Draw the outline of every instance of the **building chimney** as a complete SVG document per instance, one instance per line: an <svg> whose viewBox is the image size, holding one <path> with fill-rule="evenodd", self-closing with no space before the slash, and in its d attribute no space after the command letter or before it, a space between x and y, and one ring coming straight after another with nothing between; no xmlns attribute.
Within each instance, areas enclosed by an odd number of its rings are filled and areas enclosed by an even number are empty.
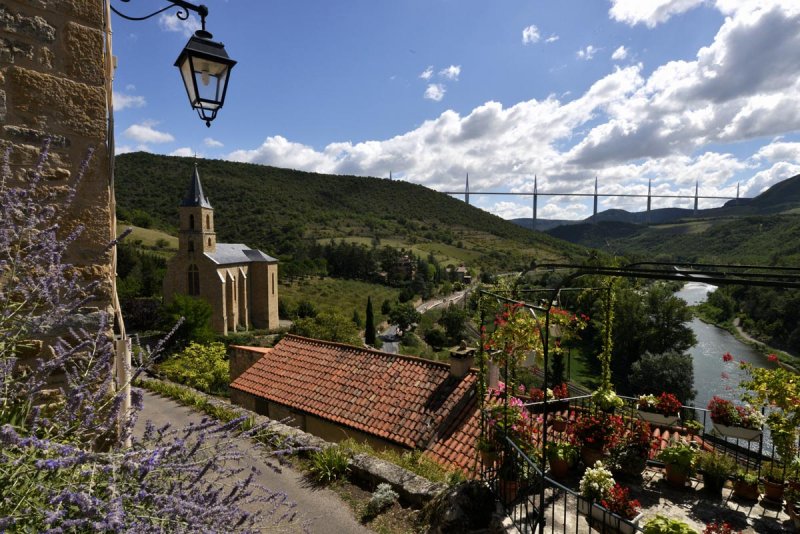
<svg viewBox="0 0 800 534"><path fill-rule="evenodd" d="M468 348L466 342L462 340L459 347L451 349L449 358L450 364L450 375L456 378L464 378L474 364L474 356L476 348Z"/></svg>

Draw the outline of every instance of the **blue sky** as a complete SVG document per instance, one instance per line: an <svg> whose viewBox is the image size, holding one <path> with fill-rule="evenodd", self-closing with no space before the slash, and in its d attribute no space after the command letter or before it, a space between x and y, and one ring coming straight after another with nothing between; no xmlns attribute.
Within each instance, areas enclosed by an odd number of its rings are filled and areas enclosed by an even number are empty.
<svg viewBox="0 0 800 534"><path fill-rule="evenodd" d="M795 0L502 0L491 2L469 0L321 1L206 0L210 13L206 26L239 63L232 72L227 101L210 129L191 111L174 62L198 21L179 21L173 11L139 23L113 17L114 53L119 59L114 83L117 153L136 150L252 162L334 174L355 174L403 179L439 190L461 190L468 172L471 190L530 192L535 174L540 192L589 192L597 175L601 193L645 193L650 179L655 193L692 194L698 181L701 194L734 196L739 182L743 196L753 196L775 182L800 173L800 3ZM540 198L539 218L581 218L591 214L591 203L564 197ZM529 198L472 195L472 203L506 218L530 216ZM161 2L111 0L114 6L131 15L143 15ZM602 201L600 206L644 210L644 202L613 198ZM654 201L653 207L674 206L675 202Z"/></svg>

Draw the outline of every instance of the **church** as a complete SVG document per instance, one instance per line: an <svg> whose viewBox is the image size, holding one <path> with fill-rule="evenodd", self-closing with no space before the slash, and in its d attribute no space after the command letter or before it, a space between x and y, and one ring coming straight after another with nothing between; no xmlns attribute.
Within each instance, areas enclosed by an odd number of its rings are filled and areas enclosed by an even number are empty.
<svg viewBox="0 0 800 534"><path fill-rule="evenodd" d="M177 293L202 298L212 306L212 329L223 335L239 330L246 330L252 327L260 329L278 329L278 287L277 280L278 260L258 250L252 249L243 244L216 243L213 209L203 190L196 164L185 195L179 206L180 223L178 252L168 264L164 284L164 297L168 303Z"/></svg>

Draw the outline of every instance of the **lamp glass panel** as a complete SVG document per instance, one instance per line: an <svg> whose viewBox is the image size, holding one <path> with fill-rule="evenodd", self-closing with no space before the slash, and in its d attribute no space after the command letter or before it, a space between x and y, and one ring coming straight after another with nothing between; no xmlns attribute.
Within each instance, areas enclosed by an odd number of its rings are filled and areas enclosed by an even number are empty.
<svg viewBox="0 0 800 534"><path fill-rule="evenodd" d="M180 70L187 92L191 105L195 106L198 100L194 77L192 71L192 62L189 56L187 54L180 65Z"/></svg>

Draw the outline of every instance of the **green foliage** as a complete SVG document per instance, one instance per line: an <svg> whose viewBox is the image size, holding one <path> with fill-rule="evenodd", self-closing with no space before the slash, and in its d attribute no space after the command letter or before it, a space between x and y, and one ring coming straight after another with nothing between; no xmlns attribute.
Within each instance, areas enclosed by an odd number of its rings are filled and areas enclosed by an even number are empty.
<svg viewBox="0 0 800 534"><path fill-rule="evenodd" d="M376 332L374 314L372 304L371 297L368 298L365 314L365 342L367 345L374 346L376 342Z"/></svg>
<svg viewBox="0 0 800 534"><path fill-rule="evenodd" d="M358 310L353 310L352 322L359 328L363 325L360 314L359 314Z"/></svg>
<svg viewBox="0 0 800 534"><path fill-rule="evenodd" d="M368 454L399 466L433 482L439 482L454 485L464 480L464 474L459 470L448 470L418 450L399 452L393 449L375 450L367 442L358 442L351 438L341 442L339 445L349 451L351 455L360 454Z"/></svg>
<svg viewBox="0 0 800 534"><path fill-rule="evenodd" d="M696 458L696 468L705 475L720 478L724 478L733 475L737 470L737 465L735 460L726 454L707 451L699 452Z"/></svg>
<svg viewBox="0 0 800 534"><path fill-rule="evenodd" d="M314 305L310 300L303 299L298 303L295 315L298 318L312 318L317 316L318 311Z"/></svg>
<svg viewBox="0 0 800 534"><path fill-rule="evenodd" d="M403 334L407 331L412 328L412 326L420 321L421 315L411 303L404 303L394 306L389 315L389 321L398 327Z"/></svg>
<svg viewBox="0 0 800 534"><path fill-rule="evenodd" d="M349 463L351 456L350 452L346 448L339 446L331 446L312 453L311 458L311 464L309 468L310 477L317 483L322 484L326 484L347 476L350 470Z"/></svg>
<svg viewBox="0 0 800 534"><path fill-rule="evenodd" d="M138 247L123 242L117 248L117 269L118 283L117 288L120 299L139 297L162 296L162 283L166 269L166 259L152 252L145 251Z"/></svg>
<svg viewBox="0 0 800 534"><path fill-rule="evenodd" d="M683 522L676 519L672 519L661 515L657 515L649 520L644 524L643 534L698 534L698 532Z"/></svg>
<svg viewBox="0 0 800 534"><path fill-rule="evenodd" d="M325 311L320 313L315 317L309 317L296 320L291 327L290 332L302 336L317 339L345 343L358 346L362 345L357 326L349 319L341 314L332 312Z"/></svg>
<svg viewBox="0 0 800 534"><path fill-rule="evenodd" d="M211 327L212 307L202 299L176 293L173 298L172 302L165 306L164 313L166 320L164 327L168 329L173 327L179 320L183 319L183 321L171 339L172 343L180 347L186 346L189 342L206 343L214 339L214 333Z"/></svg>
<svg viewBox="0 0 800 534"><path fill-rule="evenodd" d="M449 342L454 345L460 342L464 334L467 316L466 310L451 303L443 312L438 322L443 326Z"/></svg>
<svg viewBox="0 0 800 534"><path fill-rule="evenodd" d="M395 492L390 484L381 482L371 496L361 521L369 521L389 507L399 498L399 494Z"/></svg>
<svg viewBox="0 0 800 534"><path fill-rule="evenodd" d="M391 302L387 299L386 299L382 302L381 307L381 313L384 315L388 316L391 311L392 307Z"/></svg>
<svg viewBox="0 0 800 534"><path fill-rule="evenodd" d="M672 393L686 406L696 396L696 391L693 387L694 381L692 358L690 354L672 351L662 354L654 354L646 353L632 365L628 378L628 382L633 393L638 395L661 391Z"/></svg>
<svg viewBox="0 0 800 534"><path fill-rule="evenodd" d="M158 365L158 369L171 380L213 394L226 394L228 385L230 381L229 368L225 346L221 343L216 342L206 345L191 342L183 351L170 357Z"/></svg>
<svg viewBox="0 0 800 534"><path fill-rule="evenodd" d="M436 327L427 331L424 336L425 342L431 346L435 350L441 350L448 343L448 338L444 331L440 328Z"/></svg>
<svg viewBox="0 0 800 534"><path fill-rule="evenodd" d="M661 450L657 457L658 460L673 466L679 470L688 474L693 472L697 455L697 449L688 443L681 441L671 442L669 446Z"/></svg>

